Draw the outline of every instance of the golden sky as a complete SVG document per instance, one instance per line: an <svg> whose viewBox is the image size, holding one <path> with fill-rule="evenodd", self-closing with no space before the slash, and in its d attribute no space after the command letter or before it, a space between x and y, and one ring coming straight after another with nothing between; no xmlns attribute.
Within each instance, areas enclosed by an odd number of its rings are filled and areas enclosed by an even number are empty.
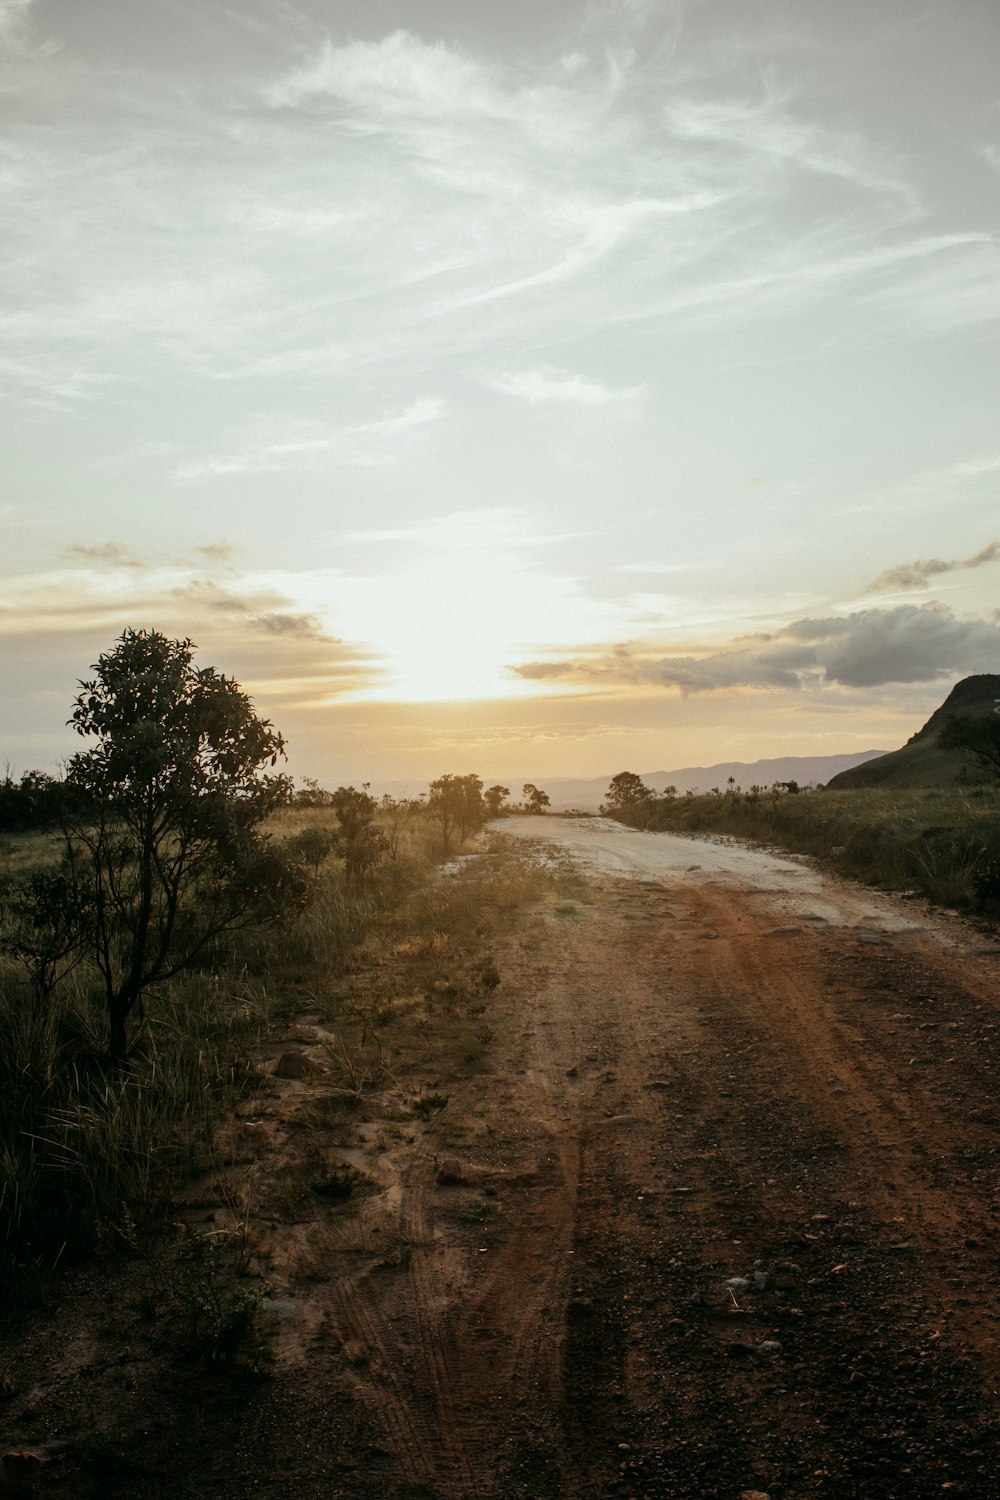
<svg viewBox="0 0 1000 1500"><path fill-rule="evenodd" d="M0 0L2 429L5 459L0 627L5 757L16 770L55 764L75 747L65 724L76 682L126 625L194 638L202 661L237 677L288 739L293 772L325 781L425 780L446 770L531 779L897 746L966 673L998 670L1000 214L1000 9L980 1L620 0L551 3L238 0L222 8L180 0Z"/></svg>

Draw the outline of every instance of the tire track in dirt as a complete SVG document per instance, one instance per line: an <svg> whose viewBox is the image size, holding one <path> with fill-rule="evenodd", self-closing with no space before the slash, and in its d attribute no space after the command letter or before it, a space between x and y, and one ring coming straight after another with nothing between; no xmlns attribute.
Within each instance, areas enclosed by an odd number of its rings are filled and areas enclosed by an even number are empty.
<svg viewBox="0 0 1000 1500"><path fill-rule="evenodd" d="M381 1300L370 1284L371 1273L367 1271L337 1284L332 1293L332 1314L342 1342L356 1341L363 1351L364 1364L373 1368L374 1378L362 1379L355 1373L355 1385L360 1387L379 1424L383 1429L392 1451L403 1471L416 1482L427 1482L433 1475L436 1467L427 1445L422 1425L415 1418L409 1394L404 1390L402 1378L403 1361L398 1343L385 1325L381 1309Z"/></svg>

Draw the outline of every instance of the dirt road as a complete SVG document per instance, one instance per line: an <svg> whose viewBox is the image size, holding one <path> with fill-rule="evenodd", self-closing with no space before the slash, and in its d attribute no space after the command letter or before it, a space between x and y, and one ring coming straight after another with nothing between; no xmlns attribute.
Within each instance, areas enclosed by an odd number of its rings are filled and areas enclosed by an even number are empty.
<svg viewBox="0 0 1000 1500"><path fill-rule="evenodd" d="M818 875L808 864L717 843L630 832L607 822L509 819L505 834L538 841L539 859L580 861L589 878L551 898L531 929L495 955L502 981L488 1000L489 1072L449 1084L440 1113L425 1121L407 1096L391 1097L337 1149L376 1183L348 1242L342 1222L296 1200L259 1229L261 1266L274 1288L276 1376L234 1403L202 1386L184 1421L161 1419L170 1454L156 1483L132 1490L102 1481L104 1495L320 1497L461 1500L594 1500L607 1496L716 1500L765 1495L775 1500L988 1500L1000 1493L997 1191L1000 1184L1000 943L955 919ZM266 1204L315 1147L322 1078L285 1081L254 1108L272 1134L254 1192ZM147 1402L141 1442L161 1442ZM79 1493L69 1466L52 1493ZM79 1360L93 1392L97 1354Z"/></svg>
<svg viewBox="0 0 1000 1500"><path fill-rule="evenodd" d="M630 832L602 822L520 819L506 825L516 837L543 838L586 862L596 880L588 899L560 904L547 916L543 962L534 948L505 956L496 1074L479 1100L480 1131L461 1158L465 1184L438 1184L430 1161L409 1168L400 1212L411 1254L404 1274L363 1278L341 1294L341 1334L361 1350L356 1387L381 1424L401 1482L439 1496L736 1496L755 1490L777 1497L996 1495L998 1352L996 1226L1000 947L955 922L818 876L807 864L722 845ZM481 1205L483 1223L457 1227L455 1199Z"/></svg>

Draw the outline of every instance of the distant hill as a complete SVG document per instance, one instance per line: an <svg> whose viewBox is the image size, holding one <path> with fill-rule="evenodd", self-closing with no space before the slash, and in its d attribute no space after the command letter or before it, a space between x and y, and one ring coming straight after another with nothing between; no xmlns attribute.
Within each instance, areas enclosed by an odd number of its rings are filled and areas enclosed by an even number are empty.
<svg viewBox="0 0 1000 1500"><path fill-rule="evenodd" d="M952 715L991 716L1000 701L1000 674L981 674L965 678L956 684L944 702L918 732L901 748L842 771L826 784L835 789L886 786L897 787L951 785L965 773L977 780L980 774L971 758L961 752L941 749L936 741L946 718Z"/></svg>
<svg viewBox="0 0 1000 1500"><path fill-rule="evenodd" d="M873 758L883 758L885 751L868 750L851 754L813 757L784 757L747 763L741 762L720 763L705 767L687 767L675 770L640 773L643 782L657 792L662 792L667 785L674 785L682 796L688 791L706 792L717 786L724 791L730 775L744 791L752 785L770 786L774 781L795 781L803 786L827 784L830 778ZM549 794L553 811L564 811L570 809L595 810L604 799L613 772L603 777L588 779L551 778L538 781Z"/></svg>

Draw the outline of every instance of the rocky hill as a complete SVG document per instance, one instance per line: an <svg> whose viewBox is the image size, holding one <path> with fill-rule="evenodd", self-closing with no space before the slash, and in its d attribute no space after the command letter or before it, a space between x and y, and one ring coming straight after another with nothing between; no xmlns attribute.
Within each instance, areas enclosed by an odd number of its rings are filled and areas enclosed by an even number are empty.
<svg viewBox="0 0 1000 1500"><path fill-rule="evenodd" d="M975 717L992 715L1000 703L1000 674L982 674L965 678L956 684L944 702L917 733L901 748L842 771L826 784L835 789L883 786L895 787L950 785L960 778L980 779L981 774L971 759L962 752L942 749L937 742L940 731L949 715L961 715Z"/></svg>

